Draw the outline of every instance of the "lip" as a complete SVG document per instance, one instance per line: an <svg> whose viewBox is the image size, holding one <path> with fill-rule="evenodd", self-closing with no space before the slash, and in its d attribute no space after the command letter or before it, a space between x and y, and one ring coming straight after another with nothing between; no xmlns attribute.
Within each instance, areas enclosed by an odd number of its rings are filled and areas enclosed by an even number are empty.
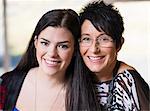
<svg viewBox="0 0 150 111"><path fill-rule="evenodd" d="M53 67L58 65L62 62L60 60L54 59L44 59L44 60L47 65L47 66L51 67L49 66L53 66Z"/></svg>
<svg viewBox="0 0 150 111"><path fill-rule="evenodd" d="M104 62L103 61L105 56L88 56L88 58L91 62L96 63Z"/></svg>

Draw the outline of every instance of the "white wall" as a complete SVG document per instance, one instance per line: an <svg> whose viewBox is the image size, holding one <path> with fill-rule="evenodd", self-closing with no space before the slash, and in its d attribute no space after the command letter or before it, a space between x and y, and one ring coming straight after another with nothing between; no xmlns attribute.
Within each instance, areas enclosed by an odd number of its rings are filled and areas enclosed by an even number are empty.
<svg viewBox="0 0 150 111"><path fill-rule="evenodd" d="M114 4L116 5L114 6L118 7L118 8L124 19L125 26L125 30L124 34L125 42L123 46L121 51L119 53L119 59L122 60L131 65L134 66L144 79L150 84L150 79L149 81L150 75L150 35L150 2L122 2L124 3L119 2Z"/></svg>
<svg viewBox="0 0 150 111"><path fill-rule="evenodd" d="M119 56L118 58L135 67L145 80L150 84L149 75L150 77L150 44L150 31L150 1L144 2L116 2L115 5L120 11L121 14L124 18L125 26L125 30L124 34L125 42L123 46L121 51L119 52ZM16 54L23 53L26 48L27 44L35 26L40 17L47 11L56 8L71 8L79 12L81 8L82 7L89 1L93 1L91 0L62 0L49 0L7 0L8 4L8 35L9 41L8 41L10 45L11 54ZM3 49L2 44L2 43L0 43L0 53L0 55ZM2 26L1 19L0 20L0 31L2 30ZM0 33L0 42L1 42L2 38L2 33ZM1 8L0 11L0 15L1 17L2 12ZM2 0L0 2L0 9L2 5L2 3L1 5ZM106 1L110 2L109 0Z"/></svg>

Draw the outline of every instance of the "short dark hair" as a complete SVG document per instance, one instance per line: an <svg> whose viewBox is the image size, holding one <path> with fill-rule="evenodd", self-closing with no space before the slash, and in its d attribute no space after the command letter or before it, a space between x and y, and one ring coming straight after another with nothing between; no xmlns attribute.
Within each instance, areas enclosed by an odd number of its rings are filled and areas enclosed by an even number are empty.
<svg viewBox="0 0 150 111"><path fill-rule="evenodd" d="M121 44L121 38L124 30L124 26L123 19L121 15L117 9L118 8L116 8L111 4L107 4L102 1L95 1L90 3L82 9L79 15L80 15L80 18L81 26L86 18L87 19L91 21L91 22L98 31L103 31L108 35L112 37L112 38L116 43L116 47L118 48Z"/></svg>

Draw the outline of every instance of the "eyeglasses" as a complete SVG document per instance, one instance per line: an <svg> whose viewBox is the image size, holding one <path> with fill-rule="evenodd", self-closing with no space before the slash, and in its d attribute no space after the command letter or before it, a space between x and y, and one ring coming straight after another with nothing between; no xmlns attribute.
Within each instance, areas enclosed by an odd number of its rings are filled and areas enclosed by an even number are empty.
<svg viewBox="0 0 150 111"><path fill-rule="evenodd" d="M113 47L113 43L114 43L113 39L109 36L105 34L102 35L96 38L96 42L99 46L104 47ZM93 43L94 39L91 37L87 35L83 35L79 40L80 45L83 46L90 47Z"/></svg>

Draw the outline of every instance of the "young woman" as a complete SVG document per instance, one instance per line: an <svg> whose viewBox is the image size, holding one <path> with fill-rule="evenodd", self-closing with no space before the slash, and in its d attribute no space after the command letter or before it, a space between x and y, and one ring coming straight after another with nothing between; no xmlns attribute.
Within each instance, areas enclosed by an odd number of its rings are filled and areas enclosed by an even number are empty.
<svg viewBox="0 0 150 111"><path fill-rule="evenodd" d="M9 111L64 111L70 107L68 101L72 101L68 95L72 93L70 89L71 81L72 77L74 73L74 64L76 52L75 46L77 45L79 34L80 36L80 26L78 17L77 13L70 9L55 9L57 10L52 10L44 14L39 21L36 26L31 39L28 46L27 50L23 56L17 67L13 70L2 75L1 79L0 94L0 110Z"/></svg>
<svg viewBox="0 0 150 111"><path fill-rule="evenodd" d="M92 74L96 75L97 79L95 85L96 83L97 93L97 98L102 110L111 111L140 111L138 110L144 111L148 111L149 109L149 102L150 104L149 97L150 91L148 85L140 75L134 68L123 62L117 60L117 54L121 48L124 42L124 40L122 36L123 30L124 32L123 20L118 10L114 7L111 5L106 4L102 1L95 1L88 4L88 5L84 7L80 14L81 28L81 38L79 39L80 51L81 55L86 66L88 67ZM84 70L86 75L89 73Z"/></svg>

